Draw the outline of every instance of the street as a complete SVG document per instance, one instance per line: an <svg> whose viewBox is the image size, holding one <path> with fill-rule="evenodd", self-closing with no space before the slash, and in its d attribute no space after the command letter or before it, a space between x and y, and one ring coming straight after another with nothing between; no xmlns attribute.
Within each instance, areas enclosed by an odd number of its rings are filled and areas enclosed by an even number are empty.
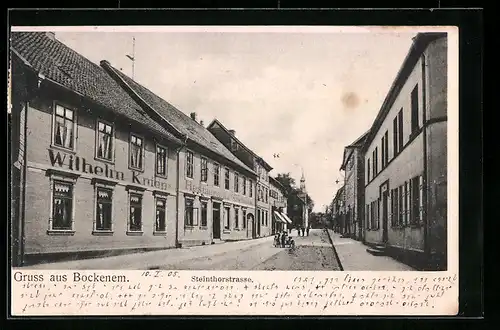
<svg viewBox="0 0 500 330"><path fill-rule="evenodd" d="M292 231L292 236L296 243L295 249L273 247L273 236L251 240L223 243L207 246L198 246L179 249L173 249L100 258L45 264L30 266L31 269L158 269L165 270L169 269L184 270L340 270L331 244L324 229L312 229L307 237L297 237L297 231Z"/></svg>

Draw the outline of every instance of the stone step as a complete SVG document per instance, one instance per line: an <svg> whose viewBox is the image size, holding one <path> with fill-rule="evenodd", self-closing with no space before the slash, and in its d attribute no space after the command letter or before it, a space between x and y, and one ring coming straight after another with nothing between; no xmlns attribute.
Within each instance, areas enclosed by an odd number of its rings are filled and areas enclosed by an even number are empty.
<svg viewBox="0 0 500 330"><path fill-rule="evenodd" d="M385 249L368 248L367 247L366 251L371 254L375 256L382 256L386 255L386 253Z"/></svg>

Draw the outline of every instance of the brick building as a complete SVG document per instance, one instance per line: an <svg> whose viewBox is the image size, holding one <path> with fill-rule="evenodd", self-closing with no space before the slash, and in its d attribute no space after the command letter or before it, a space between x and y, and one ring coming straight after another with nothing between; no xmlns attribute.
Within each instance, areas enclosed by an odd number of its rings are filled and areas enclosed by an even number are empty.
<svg viewBox="0 0 500 330"><path fill-rule="evenodd" d="M388 252L401 258L409 263L419 264L421 268L440 270L446 269L447 223L446 211L447 191L446 129L447 123L447 38L445 33L421 33L415 37L411 48L368 134L363 150L365 161L365 241L370 244L382 244Z"/></svg>

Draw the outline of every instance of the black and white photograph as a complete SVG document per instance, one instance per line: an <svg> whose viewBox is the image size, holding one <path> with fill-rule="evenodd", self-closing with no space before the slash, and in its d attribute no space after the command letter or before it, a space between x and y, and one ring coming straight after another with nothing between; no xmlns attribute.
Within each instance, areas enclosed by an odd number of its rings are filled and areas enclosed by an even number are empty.
<svg viewBox="0 0 500 330"><path fill-rule="evenodd" d="M357 27L329 29L214 27L184 27L180 28L110 27L13 27L10 36L9 110L11 121L11 266L37 270L98 270L337 271L449 271L450 245L450 225L456 242L458 216L449 216L449 167L457 163L450 162L448 117L458 118L456 103L448 114L449 41L447 29L392 29Z"/></svg>

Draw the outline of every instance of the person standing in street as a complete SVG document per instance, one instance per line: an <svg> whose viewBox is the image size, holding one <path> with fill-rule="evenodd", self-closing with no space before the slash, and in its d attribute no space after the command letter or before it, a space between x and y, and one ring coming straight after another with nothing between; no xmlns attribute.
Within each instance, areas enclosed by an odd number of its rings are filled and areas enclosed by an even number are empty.
<svg viewBox="0 0 500 330"><path fill-rule="evenodd" d="M307 236L309 236L310 227L308 224L306 231Z"/></svg>

